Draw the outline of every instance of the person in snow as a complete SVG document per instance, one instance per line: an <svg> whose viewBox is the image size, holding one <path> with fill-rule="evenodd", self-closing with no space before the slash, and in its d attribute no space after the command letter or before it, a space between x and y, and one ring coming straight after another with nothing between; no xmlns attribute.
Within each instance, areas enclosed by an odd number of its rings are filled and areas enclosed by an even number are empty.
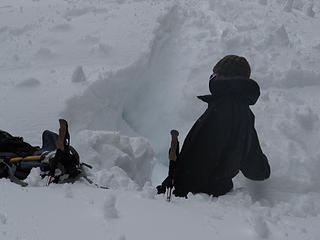
<svg viewBox="0 0 320 240"><path fill-rule="evenodd" d="M255 117L249 106L255 104L259 97L260 93L259 86L256 81L250 79L251 70L248 61L243 57L232 55L228 55L223 58L214 66L212 75L210 76L209 87L211 95L199 96L198 98L207 103L208 107L206 110L193 126L187 135L185 139L181 150L177 157L174 167L170 167L169 172L169 176L161 185L157 187L158 193L164 193L169 186L173 183L175 190L172 192L177 196L186 197L189 192L194 193L206 193L210 195L217 196L223 195L232 190L233 186L232 178L236 176L240 171L248 178L252 180L264 180L270 177L270 168L267 157L262 152L254 125Z"/></svg>

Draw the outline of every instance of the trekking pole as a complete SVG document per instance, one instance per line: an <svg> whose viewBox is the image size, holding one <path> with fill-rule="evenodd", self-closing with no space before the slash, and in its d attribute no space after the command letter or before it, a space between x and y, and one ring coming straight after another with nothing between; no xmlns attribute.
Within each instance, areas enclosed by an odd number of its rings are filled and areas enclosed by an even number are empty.
<svg viewBox="0 0 320 240"><path fill-rule="evenodd" d="M49 176L47 184L47 186L49 186L52 180L52 176Z"/></svg>
<svg viewBox="0 0 320 240"><path fill-rule="evenodd" d="M176 130L171 130L170 135L171 133L171 143L169 153L169 171L170 183L168 187L167 188L167 201L170 202L171 200L172 194L172 190L174 183L174 179L173 172L177 158L177 149L179 152L178 147L178 140L179 132Z"/></svg>
<svg viewBox="0 0 320 240"><path fill-rule="evenodd" d="M81 177L86 180L89 184L96 186L97 188L106 189L110 189L108 187L99 185L98 184L94 182L85 175L81 176Z"/></svg>
<svg viewBox="0 0 320 240"><path fill-rule="evenodd" d="M172 191L172 187L169 187L167 190L167 201L170 202L171 201Z"/></svg>
<svg viewBox="0 0 320 240"><path fill-rule="evenodd" d="M58 150L55 154L55 157L51 159L49 159L49 167L48 180L47 185L48 187L51 183L52 181L52 177L53 178L55 177L56 163L56 157Z"/></svg>

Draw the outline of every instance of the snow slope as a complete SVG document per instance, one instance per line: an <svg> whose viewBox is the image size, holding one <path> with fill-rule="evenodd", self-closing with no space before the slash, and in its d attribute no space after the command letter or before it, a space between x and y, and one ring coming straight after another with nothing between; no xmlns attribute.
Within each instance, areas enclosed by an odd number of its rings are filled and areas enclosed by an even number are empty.
<svg viewBox="0 0 320 240"><path fill-rule="evenodd" d="M251 0L247 1L229 0L173 0L161 1L143 0L91 1L77 0L68 1L36 0L30 1L2 0L0 4L0 83L0 106L3 112L0 117L1 128L24 138L35 145L41 144L41 131L45 129L56 130L58 125L57 119L62 116L69 121L71 129L71 142L79 151L82 160L95 166L90 175L98 184L110 186L111 190L96 189L84 182L71 185L45 187L45 180L39 180L37 169L27 178L31 187L21 188L4 179L0 180L0 239L118 239L192 239L196 238L207 239L316 239L319 234L320 198L319 184L320 154L318 146L320 131L318 95L320 88L320 37L319 2L306 0ZM240 174L235 180L235 190L226 196L214 200L205 195L189 196L189 200L175 199L169 205L162 196L155 196L154 186L166 175L167 152L170 128L180 129L182 142L188 130L206 106L194 97L208 92L208 78L215 63L226 54L244 55L252 65L252 77L261 85L261 98L253 108L256 115L256 126L263 149L269 158L272 169L272 179L261 183L248 181Z"/></svg>

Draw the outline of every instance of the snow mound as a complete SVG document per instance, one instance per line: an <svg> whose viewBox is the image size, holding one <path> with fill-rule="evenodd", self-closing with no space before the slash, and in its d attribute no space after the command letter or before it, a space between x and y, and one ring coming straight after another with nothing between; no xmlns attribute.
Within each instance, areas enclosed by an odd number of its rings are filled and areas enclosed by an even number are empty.
<svg viewBox="0 0 320 240"><path fill-rule="evenodd" d="M51 59L56 57L56 54L52 52L52 50L48 48L41 48L36 52L35 57L36 59L40 61L47 60L51 60Z"/></svg>
<svg viewBox="0 0 320 240"><path fill-rule="evenodd" d="M65 23L61 24L59 24L52 27L51 31L56 32L67 32L71 30L72 28L71 24Z"/></svg>
<svg viewBox="0 0 320 240"><path fill-rule="evenodd" d="M135 190L141 189L137 183L132 180L124 170L120 168L115 166L110 169L103 169L98 171L93 174L94 179L95 178L96 182L102 186L106 186L109 188L114 189Z"/></svg>
<svg viewBox="0 0 320 240"><path fill-rule="evenodd" d="M122 136L117 132L97 131L83 130L76 135L73 139L75 139L73 143L78 150L82 160L83 161L93 165L96 170L96 176L101 184L113 185L115 187L127 187L132 184L129 177L141 187L148 181L150 181L152 171L154 163L154 155L153 150L149 142L144 138Z"/></svg>
<svg viewBox="0 0 320 240"><path fill-rule="evenodd" d="M33 168L25 181L27 182L29 186L35 187L39 187L42 186L42 187L46 186L47 180L48 179L41 179L40 174L41 174L40 169L41 168Z"/></svg>
<svg viewBox="0 0 320 240"><path fill-rule="evenodd" d="M78 83L79 82L85 82L86 80L86 76L83 70L83 67L82 66L78 66L74 71L72 75L72 82Z"/></svg>
<svg viewBox="0 0 320 240"><path fill-rule="evenodd" d="M4 225L5 224L7 223L7 216L5 214L1 213L0 214L0 223Z"/></svg>
<svg viewBox="0 0 320 240"><path fill-rule="evenodd" d="M264 239L267 239L269 236L269 230L266 221L262 218L264 217L259 216L255 216L252 221L252 224L254 229L258 236Z"/></svg>
<svg viewBox="0 0 320 240"><path fill-rule="evenodd" d="M156 189L151 183L152 182L146 182L144 186L143 187L141 195L143 198L152 199L154 199L157 194L157 190Z"/></svg>
<svg viewBox="0 0 320 240"><path fill-rule="evenodd" d="M107 195L107 196L104 203L104 210L103 208L104 215L106 219L114 219L119 217L118 212L118 210L116 208L116 196L111 194L112 195Z"/></svg>
<svg viewBox="0 0 320 240"><path fill-rule="evenodd" d="M29 78L27 79L22 81L16 84L16 87L21 88L31 88L39 86L41 84L39 80L35 78Z"/></svg>

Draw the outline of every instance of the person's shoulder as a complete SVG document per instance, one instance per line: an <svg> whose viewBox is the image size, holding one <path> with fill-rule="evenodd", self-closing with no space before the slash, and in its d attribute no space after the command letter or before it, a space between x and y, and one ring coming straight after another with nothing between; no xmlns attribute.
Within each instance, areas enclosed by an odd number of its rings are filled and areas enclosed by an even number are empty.
<svg viewBox="0 0 320 240"><path fill-rule="evenodd" d="M217 117L221 117L224 119L231 117L232 117L234 110L236 107L237 103L233 96L225 96L221 97L215 101L210 104L207 110L209 115L212 117L219 116Z"/></svg>
<svg viewBox="0 0 320 240"><path fill-rule="evenodd" d="M220 108L226 108L224 107L240 104L242 103L239 101L239 96L231 94L227 94L227 95L222 96L218 99L215 101L215 105Z"/></svg>

